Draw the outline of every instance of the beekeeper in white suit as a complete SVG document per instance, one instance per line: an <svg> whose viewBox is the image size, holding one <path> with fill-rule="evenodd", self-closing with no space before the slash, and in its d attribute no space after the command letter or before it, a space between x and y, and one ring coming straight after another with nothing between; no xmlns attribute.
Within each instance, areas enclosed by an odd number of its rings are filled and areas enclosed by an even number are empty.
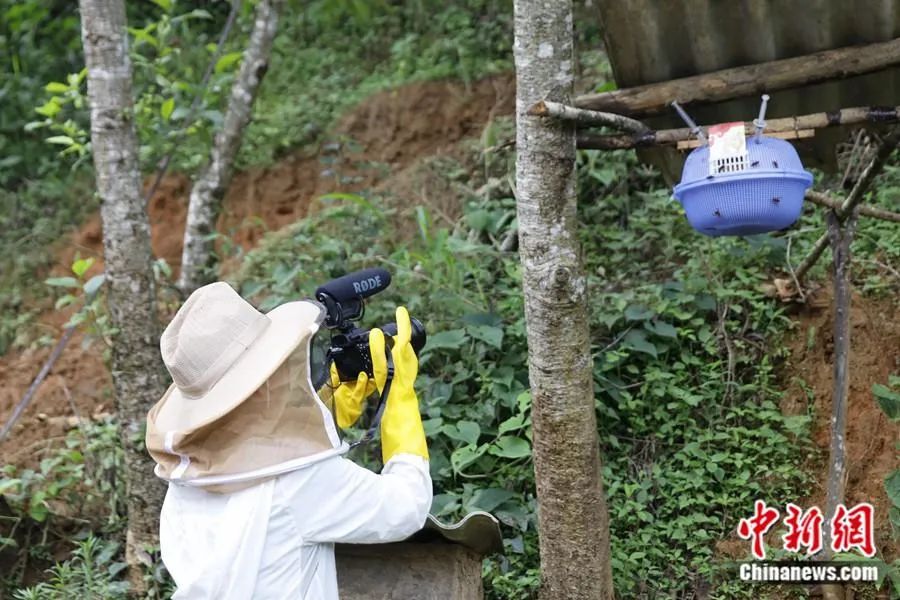
<svg viewBox="0 0 900 600"><path fill-rule="evenodd" d="M422 528L432 500L427 447L413 385L419 364L410 343L410 319L404 307L396 310L398 329L391 352L394 374L381 424L384 469L378 475L342 457L349 447L339 439L337 428L349 426L360 416L367 393L384 387L387 373L384 334L375 328L370 335L374 383L363 372L355 383L341 385L332 374L333 393L319 395L314 385L313 339L324 319L324 307L313 301L288 302L265 314L258 312L226 283L207 285L193 293L166 329L161 340L162 355L174 383L148 414L147 447L157 463L156 474L170 483L159 522L162 559L177 585L176 599L213 600L284 599L337 600L338 594L333 543L374 543L400 540Z"/></svg>

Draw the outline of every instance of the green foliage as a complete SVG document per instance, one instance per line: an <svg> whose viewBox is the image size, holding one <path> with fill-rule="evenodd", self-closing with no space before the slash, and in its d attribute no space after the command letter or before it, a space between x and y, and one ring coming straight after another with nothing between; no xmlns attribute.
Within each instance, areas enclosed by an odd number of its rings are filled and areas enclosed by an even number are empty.
<svg viewBox="0 0 900 600"><path fill-rule="evenodd" d="M57 514L67 518L89 515L100 519L98 524L111 528L117 527L120 522L124 491L120 472L124 467L122 451L120 447L116 422L108 418L100 421L78 419L77 426L66 435L62 446L48 453L35 468L20 468L8 463L0 472L0 494L12 510L17 520L28 519L38 523L43 523ZM15 543L12 534L3 538L8 543ZM77 515L72 513L73 507L78 511Z"/></svg>
<svg viewBox="0 0 900 600"><path fill-rule="evenodd" d="M469 81L511 68L512 3L507 0L465 0L449 3L430 0L402 3L320 0L310 3L288 3L273 47L271 64L254 107L253 120L247 129L238 161L239 165L266 164L295 147L318 140L342 112L373 93L409 82L450 77Z"/></svg>
<svg viewBox="0 0 900 600"><path fill-rule="evenodd" d="M133 69L134 117L140 143L140 157L144 170L150 170L170 151L175 169L195 170L206 162L214 128L222 123L223 106L241 52L226 53L218 59L209 83L204 89L200 87L206 66L216 53L216 43L209 39L201 22L213 18L208 11L198 8L180 11L175 2L156 2L161 11L145 24L127 28L131 38L129 48ZM25 125L26 132L46 129L53 134L44 141L62 148L60 155L77 157L76 164L90 156L86 86L86 68L69 75L63 81L52 81L44 86L47 96L34 110L41 118ZM197 98L198 106L193 115L190 106Z"/></svg>
<svg viewBox="0 0 900 600"><path fill-rule="evenodd" d="M581 220L590 287L596 404L612 528L613 568L619 590L640 590L641 597L675 594L715 575L714 542L731 534L739 518L758 496L774 503L796 498L807 482L799 467L809 449L806 439L809 417L786 418L778 411L774 369L779 360L778 339L790 324L779 308L754 290L771 266L784 258L784 243L774 238L727 242L704 240L689 230L657 178L625 153L600 160L588 155L580 157ZM317 284L348 271L380 263L394 273L391 289L368 304L367 326L390 321L394 305L401 303L426 324L430 337L422 356L418 383L436 488L433 513L450 519L474 509L491 510L503 523L506 556L489 560L484 571L491 598L529 598L538 583L534 483L532 474L527 359L518 255L497 250L497 243L515 222L508 188L488 185L486 196L471 196L462 221L453 231L434 225L425 206L415 210L416 226L402 237L391 226L392 211L377 197L342 203L270 237L258 250L249 253L235 282L266 309L290 299L310 296Z"/></svg>
<svg viewBox="0 0 900 600"><path fill-rule="evenodd" d="M892 375L889 380L889 386L877 383L872 385L872 391L876 400L889 419L895 422L900 421L900 390L900 376Z"/></svg>
<svg viewBox="0 0 900 600"><path fill-rule="evenodd" d="M47 307L42 302L34 300L46 296L46 288L38 274L47 272L56 262L55 243L96 206L87 182L81 177L71 175L69 181L47 178L26 183L15 190L0 189L0 250L5 258L4 266L0 271L0 355L12 347L24 347L34 341L33 331L25 326L34 314Z"/></svg>
<svg viewBox="0 0 900 600"><path fill-rule="evenodd" d="M88 535L86 539L78 543L70 559L54 566L48 572L48 579L29 588L18 590L13 597L17 600L68 600L72 598L99 598L111 600L127 598L128 583L120 579L127 566L123 560L122 551L119 544Z"/></svg>
<svg viewBox="0 0 900 600"><path fill-rule="evenodd" d="M75 72L83 66L80 51L80 28L75 5L65 0L55 0L22 2L11 0L0 0L0 46L5 50L0 55L0 187L8 189L19 186L32 178L56 171L55 159L40 137L22 129L32 113L37 90L41 90L48 81L58 81L68 73Z"/></svg>
<svg viewBox="0 0 900 600"><path fill-rule="evenodd" d="M74 534L77 545L71 559L52 568L46 581L30 589L17 591L17 598L45 598L106 597L100 590L119 598L125 585L115 580L124 576L121 565L113 558L120 554L117 545L109 541L119 536L124 524L125 511L123 470L124 458L120 445L117 423L108 416L98 420L80 419L62 440L49 439L36 446L22 449L35 455L33 466L18 467L14 464L32 460L31 456L13 455L0 472L0 505L7 507L0 517L0 551L19 556L16 565L54 563L59 557L59 537ZM0 596L21 586L25 573L18 568L12 568L0 578ZM162 578L159 574L148 573L148 579L157 585ZM103 540L94 538L92 532L103 536Z"/></svg>

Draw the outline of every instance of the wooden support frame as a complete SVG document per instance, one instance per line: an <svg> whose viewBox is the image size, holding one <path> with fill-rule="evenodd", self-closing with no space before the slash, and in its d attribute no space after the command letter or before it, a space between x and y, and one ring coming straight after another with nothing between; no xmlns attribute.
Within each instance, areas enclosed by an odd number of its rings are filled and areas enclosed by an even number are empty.
<svg viewBox="0 0 900 600"><path fill-rule="evenodd" d="M891 107L852 107L829 112L824 112L767 120L765 134L769 135L786 132L797 132L844 125L893 123L900 121L900 106ZM693 140L694 136L689 128L667 129L640 134L604 134L582 131L578 133L577 144L578 149L607 150L615 150L672 145ZM748 135L755 133L755 127L752 122L745 122L745 130Z"/></svg>
<svg viewBox="0 0 900 600"><path fill-rule="evenodd" d="M676 100L684 105L708 104L746 96L750 96L878 71L900 64L900 38L891 41L833 49L797 57L726 69L704 74L607 92L583 95L576 98L574 104L578 108L614 113L635 117L647 116L664 112L671 101Z"/></svg>
<svg viewBox="0 0 900 600"><path fill-rule="evenodd" d="M894 127L881 141L874 156L844 201L834 212L839 222L843 222L862 202L868 190L876 176L882 169L890 156L900 143L900 127ZM829 244L829 237L826 232L817 241L811 251L794 272L796 280L801 282L811 268L819 259Z"/></svg>

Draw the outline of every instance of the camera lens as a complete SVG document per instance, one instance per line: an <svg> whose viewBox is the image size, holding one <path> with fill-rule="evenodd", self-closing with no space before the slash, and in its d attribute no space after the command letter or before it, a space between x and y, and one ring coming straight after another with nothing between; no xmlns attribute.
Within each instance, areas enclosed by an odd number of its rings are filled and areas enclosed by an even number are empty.
<svg viewBox="0 0 900 600"><path fill-rule="evenodd" d="M418 319L411 317L411 345L418 356L427 341L426 328ZM381 328L386 336L397 336L397 324L393 322L385 325Z"/></svg>

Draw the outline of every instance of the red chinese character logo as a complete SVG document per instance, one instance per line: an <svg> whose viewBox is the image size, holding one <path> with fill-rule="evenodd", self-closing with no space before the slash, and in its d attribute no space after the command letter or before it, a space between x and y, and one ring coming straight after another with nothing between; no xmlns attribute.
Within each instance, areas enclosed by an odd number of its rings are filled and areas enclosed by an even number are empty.
<svg viewBox="0 0 900 600"><path fill-rule="evenodd" d="M847 552L856 547L865 557L875 556L876 550L874 543L874 509L872 505L867 503L861 503L848 510L844 505L838 505L831 521L831 547L834 552Z"/></svg>
<svg viewBox="0 0 900 600"><path fill-rule="evenodd" d="M743 539L752 539L752 553L754 557L760 560L765 559L764 538L765 534L773 527L780 517L779 511L775 508L767 507L764 501L756 500L754 507L754 516L748 519L741 519L737 529L738 536Z"/></svg>
<svg viewBox="0 0 900 600"><path fill-rule="evenodd" d="M798 506L789 502L786 507L787 513L784 522L788 529L788 533L781 537L784 541L784 550L792 552L800 552L805 546L808 555L813 555L819 552L823 547L822 536L822 526L824 519L823 514L819 508L814 506L805 512Z"/></svg>

